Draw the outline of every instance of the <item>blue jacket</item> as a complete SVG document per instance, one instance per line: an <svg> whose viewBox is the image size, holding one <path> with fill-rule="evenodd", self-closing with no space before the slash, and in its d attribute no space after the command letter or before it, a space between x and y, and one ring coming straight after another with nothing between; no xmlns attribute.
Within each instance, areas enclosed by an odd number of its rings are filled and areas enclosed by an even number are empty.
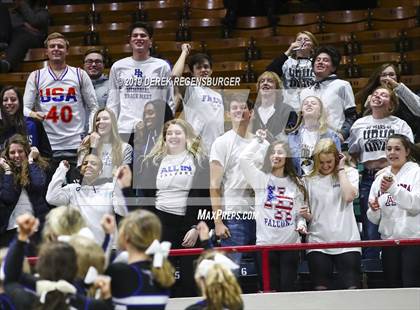
<svg viewBox="0 0 420 310"><path fill-rule="evenodd" d="M288 141L291 154L296 171L298 176L302 176L302 170L300 165L301 155L301 129L299 128L298 130L288 135ZM325 133L320 136L320 139L329 138L333 140L339 152L341 152L341 143L339 138L335 131L331 130L332 129L328 129Z"/></svg>
<svg viewBox="0 0 420 310"><path fill-rule="evenodd" d="M30 184L24 188L26 190L34 211L34 216L38 218L42 224L45 220L45 216L48 212L49 208L45 199L45 195L48 184L46 174L36 163L29 164L29 166ZM0 233L6 230L11 215L20 197L22 189L20 185L15 184L15 181L13 173L9 175L2 173L0 176L0 204L4 206L0 210Z"/></svg>

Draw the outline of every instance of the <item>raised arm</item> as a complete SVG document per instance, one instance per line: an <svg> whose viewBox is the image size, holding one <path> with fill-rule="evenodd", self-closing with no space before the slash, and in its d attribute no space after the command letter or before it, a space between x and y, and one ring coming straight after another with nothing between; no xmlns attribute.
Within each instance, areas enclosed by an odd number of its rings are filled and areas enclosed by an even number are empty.
<svg viewBox="0 0 420 310"><path fill-rule="evenodd" d="M67 161L63 160L60 164L53 176L47 190L46 199L48 203L57 206L64 205L68 205L70 202L70 195L68 185L64 187L61 186L65 183L66 174L70 167Z"/></svg>

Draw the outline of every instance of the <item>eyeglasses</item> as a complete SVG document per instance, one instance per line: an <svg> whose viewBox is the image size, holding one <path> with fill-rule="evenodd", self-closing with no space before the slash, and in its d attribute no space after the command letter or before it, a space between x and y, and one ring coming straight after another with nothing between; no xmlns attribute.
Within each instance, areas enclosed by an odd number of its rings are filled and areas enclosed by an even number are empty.
<svg viewBox="0 0 420 310"><path fill-rule="evenodd" d="M383 73L382 72L381 77L392 76L390 77L395 76L396 76L396 73L394 72L391 72L387 73Z"/></svg>
<svg viewBox="0 0 420 310"><path fill-rule="evenodd" d="M88 65L91 65L95 63L97 65L103 64L103 61L101 60L94 60L88 59L87 61L86 59L84 63Z"/></svg>

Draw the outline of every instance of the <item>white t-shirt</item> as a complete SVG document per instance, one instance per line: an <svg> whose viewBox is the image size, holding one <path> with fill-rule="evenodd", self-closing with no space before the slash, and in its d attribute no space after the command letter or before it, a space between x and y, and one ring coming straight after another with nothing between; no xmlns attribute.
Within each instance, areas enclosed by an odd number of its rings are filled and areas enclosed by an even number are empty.
<svg viewBox="0 0 420 310"><path fill-rule="evenodd" d="M186 214L187 202L190 189L191 189L196 169L192 155L186 151L176 155L166 155L161 162L156 179L156 186L157 190L156 195L156 208L162 211L173 214L182 216Z"/></svg>
<svg viewBox="0 0 420 310"><path fill-rule="evenodd" d="M303 194L289 177L278 178L273 175L262 172L256 165L256 154L265 153L269 142L261 143L255 139L245 148L240 157L240 167L246 179L255 191L256 232L256 245L288 243L300 243L299 233L295 230L298 226L298 221L300 226L306 226L305 220L298 214L299 208L303 206L304 202Z"/></svg>
<svg viewBox="0 0 420 310"><path fill-rule="evenodd" d="M81 142L81 137L90 123L87 117L86 109L90 114L90 119L92 119L98 105L94 88L90 79L85 71L75 67L67 66L58 78L49 66L31 73L26 83L24 97L24 115L27 117L32 110L43 112L45 116L43 124L53 151L62 150L77 149Z"/></svg>
<svg viewBox="0 0 420 310"><path fill-rule="evenodd" d="M306 177L305 180L307 187L309 198L309 202L313 219L309 223L309 229L308 242L312 243L342 241L360 241L360 236L355 217L353 207L353 202L347 203L343 201L341 187L338 179L331 175L325 176L321 175L317 175L313 177ZM308 252L317 251L329 254L340 254L353 251L361 251L360 248L341 248L336 249L322 249L308 250ZM348 178L353 187L358 188L359 182L359 175L357 170L353 168L346 168L345 171Z"/></svg>
<svg viewBox="0 0 420 310"><path fill-rule="evenodd" d="M284 63L282 67L283 74L282 77L284 88L284 102L285 102L294 108L295 112L300 110L300 102L299 100L301 91L305 88L311 86L315 80L315 76L313 72L312 64L311 60L306 58L302 59L296 59L289 57Z"/></svg>
<svg viewBox="0 0 420 310"><path fill-rule="evenodd" d="M206 87L187 87L186 89L184 101L184 111L185 119L193 128L198 136L201 136L202 145L203 145L207 153L211 151L211 146L216 138L220 136L224 133L224 108L222 96L216 91Z"/></svg>
<svg viewBox="0 0 420 310"><path fill-rule="evenodd" d="M385 172L376 178L371 188L369 198L371 201L378 197L378 202L380 206L380 210L374 211L369 208L367 212L368 219L372 222L379 225L379 230L382 239L415 238L420 238L420 167L415 162L407 162L396 175L393 175L394 183L386 193L380 192L380 185L383 176L392 175L390 167L387 167Z"/></svg>
<svg viewBox="0 0 420 310"><path fill-rule="evenodd" d="M349 147L349 154L355 154L359 153L359 161L362 163L369 161L386 158L385 150L387 138L393 134L401 134L407 136L413 143L413 134L411 129L405 121L392 115L382 119L375 119L371 114L357 120L350 129L350 135L348 143Z"/></svg>
<svg viewBox="0 0 420 310"><path fill-rule="evenodd" d="M11 214L9 220L7 230L10 230L18 227L16 223L16 219L21 215L26 214L24 213L34 214L34 211L28 195L25 189L23 187L21 193L21 194L16 205Z"/></svg>
<svg viewBox="0 0 420 310"><path fill-rule="evenodd" d="M349 82L339 79L327 80L321 83L319 89L318 89L313 86L303 89L300 95L300 103L308 96L315 96L321 99L322 102L327 113L329 126L335 131L340 132L345 120L344 110L355 107L355 100L352 88Z"/></svg>
<svg viewBox="0 0 420 310"><path fill-rule="evenodd" d="M161 98L164 102L168 102L169 106L174 110L173 95L173 88L169 82L171 71L168 63L161 59L151 57L143 61L137 61L130 57L126 57L114 63L110 72L110 87L107 102L107 107L111 109L117 116L119 133L127 134L133 132L135 124L139 121L143 119L143 112L145 104L150 101ZM160 77L160 85L150 86L151 81L157 81Z"/></svg>
<svg viewBox="0 0 420 310"><path fill-rule="evenodd" d="M219 162L224 169L224 173L222 181L223 191L223 203L225 211L229 211L246 212L254 209L254 196L251 187L247 182L239 166L239 156L251 140L243 138L237 134L234 130L230 130L216 139L212 146L210 157L210 164L213 160Z"/></svg>
<svg viewBox="0 0 420 310"><path fill-rule="evenodd" d="M271 116L275 113L275 110L274 105L271 105L267 107L266 107L262 105L258 107L258 113L263 124L266 125Z"/></svg>

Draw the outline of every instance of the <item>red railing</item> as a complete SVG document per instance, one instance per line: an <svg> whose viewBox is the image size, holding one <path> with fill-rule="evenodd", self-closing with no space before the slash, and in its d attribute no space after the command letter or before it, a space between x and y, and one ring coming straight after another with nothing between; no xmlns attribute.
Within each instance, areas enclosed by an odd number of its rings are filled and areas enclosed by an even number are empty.
<svg viewBox="0 0 420 310"><path fill-rule="evenodd" d="M269 256L269 252L275 250L302 250L315 249L338 248L370 247L404 246L420 245L420 238L414 239L386 240L357 241L349 242L312 243L299 243L289 244L267 245L229 246L231 247L216 247L215 250L220 250L226 252L255 252L260 251L262 255L262 269L263 291L266 292L270 292L270 277ZM191 249L174 249L170 251L170 255L175 256L200 255L204 250L201 248L195 248Z"/></svg>
<svg viewBox="0 0 420 310"><path fill-rule="evenodd" d="M420 245L420 238L414 239L384 240L359 241L347 242L314 243L299 243L289 244L267 245L254 245L240 246L216 247L213 249L228 252L261 252L262 256L262 267L263 289L264 292L270 292L270 277L269 256L269 252L275 250L275 251L284 250L302 250L315 249L338 248L370 247L406 246ZM191 249L174 249L170 251L170 255L175 256L180 256L199 255L205 250L202 248L193 248ZM36 263L37 257L28 257L29 263L34 264Z"/></svg>

